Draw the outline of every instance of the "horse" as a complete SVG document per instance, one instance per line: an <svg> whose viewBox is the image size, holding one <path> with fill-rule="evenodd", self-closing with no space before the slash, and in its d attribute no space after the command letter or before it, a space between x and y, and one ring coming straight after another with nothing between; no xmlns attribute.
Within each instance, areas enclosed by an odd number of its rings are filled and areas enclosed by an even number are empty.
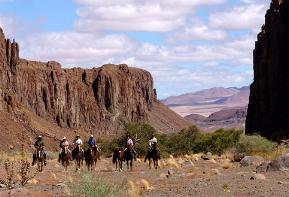
<svg viewBox="0 0 289 197"><path fill-rule="evenodd" d="M85 162L87 166L88 170L88 171L92 171L93 166L95 171L96 169L96 163L99 158L100 158L100 154L98 149L97 146L93 146L89 148L84 152L84 154Z"/></svg>
<svg viewBox="0 0 289 197"><path fill-rule="evenodd" d="M69 165L70 160L72 160L72 156L70 151L67 146L64 146L64 150L60 153L59 158L59 159L64 167L65 169L66 171L67 169L67 168Z"/></svg>
<svg viewBox="0 0 289 197"><path fill-rule="evenodd" d="M83 161L84 157L83 152L80 146L81 145L78 145L74 148L76 149L73 149L72 153L72 157L75 161L76 167L76 171L77 171L82 168L83 164Z"/></svg>
<svg viewBox="0 0 289 197"><path fill-rule="evenodd" d="M35 156L35 160L37 164L37 170L40 172L44 171L43 170L43 168L45 160L45 154L43 148L44 147L37 147Z"/></svg>
<svg viewBox="0 0 289 197"><path fill-rule="evenodd" d="M128 146L124 151L124 160L126 161L127 165L127 169L128 169L132 170L134 155L135 157L132 146Z"/></svg>
<svg viewBox="0 0 289 197"><path fill-rule="evenodd" d="M155 143L153 143L152 148L149 153L148 156L149 162L149 166L151 169L151 160L153 160L155 170L156 169L158 168L158 161L160 158L160 152L158 148L157 149L157 144Z"/></svg>
<svg viewBox="0 0 289 197"><path fill-rule="evenodd" d="M122 171L122 163L124 160L124 150L121 148L116 148L113 153L113 156L112 161L114 165L115 163L116 169L116 171L119 167L119 171Z"/></svg>

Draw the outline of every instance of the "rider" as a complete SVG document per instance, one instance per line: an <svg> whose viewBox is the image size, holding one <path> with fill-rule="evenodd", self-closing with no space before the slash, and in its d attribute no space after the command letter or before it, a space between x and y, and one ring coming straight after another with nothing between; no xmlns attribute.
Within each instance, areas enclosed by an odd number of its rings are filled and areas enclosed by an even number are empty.
<svg viewBox="0 0 289 197"><path fill-rule="evenodd" d="M69 145L69 143L66 137L64 136L62 140L60 142L59 146L61 149L60 154L59 152L59 157L58 162L60 162L60 158L62 153L66 151L65 150L66 147L69 153L71 151L68 149Z"/></svg>
<svg viewBox="0 0 289 197"><path fill-rule="evenodd" d="M76 148L77 146L81 146L80 147L83 154L84 152L82 148L83 143L80 137L80 135L76 135L75 140L74 138L73 144L75 147Z"/></svg>
<svg viewBox="0 0 289 197"><path fill-rule="evenodd" d="M37 149L42 148L43 152L44 161L44 165L46 165L46 153L44 151L44 143L41 135L40 135L35 139L37 139L34 144L35 152L33 154L33 158L32 165L34 165L36 160L36 153Z"/></svg>
<svg viewBox="0 0 289 197"><path fill-rule="evenodd" d="M91 135L88 141L89 142L87 142L90 147L97 147L96 140L95 140L93 135Z"/></svg>
<svg viewBox="0 0 289 197"><path fill-rule="evenodd" d="M132 139L130 135L128 133L125 146L125 150L124 151L129 147L133 148L132 149L132 151L134 155L134 159L136 160L136 152L133 147L134 144Z"/></svg>
<svg viewBox="0 0 289 197"><path fill-rule="evenodd" d="M153 149L153 146L156 145L157 145L157 139L153 134L149 140L149 145L146 157L145 158L144 162L146 162L146 159L150 158L149 157L149 155ZM157 147L157 151L160 151L158 149Z"/></svg>

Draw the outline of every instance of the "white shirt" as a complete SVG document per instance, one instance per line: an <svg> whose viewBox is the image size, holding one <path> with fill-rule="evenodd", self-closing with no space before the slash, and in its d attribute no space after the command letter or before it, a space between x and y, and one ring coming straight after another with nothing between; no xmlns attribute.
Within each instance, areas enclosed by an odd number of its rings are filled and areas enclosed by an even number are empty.
<svg viewBox="0 0 289 197"><path fill-rule="evenodd" d="M80 138L78 139L73 143L77 145L82 145L83 143L81 139Z"/></svg>
<svg viewBox="0 0 289 197"><path fill-rule="evenodd" d="M127 141L127 146L131 146L129 145L133 146L133 141L130 137Z"/></svg>
<svg viewBox="0 0 289 197"><path fill-rule="evenodd" d="M157 143L157 141L156 137L153 137L153 138L149 140L149 146L151 146L155 143Z"/></svg>

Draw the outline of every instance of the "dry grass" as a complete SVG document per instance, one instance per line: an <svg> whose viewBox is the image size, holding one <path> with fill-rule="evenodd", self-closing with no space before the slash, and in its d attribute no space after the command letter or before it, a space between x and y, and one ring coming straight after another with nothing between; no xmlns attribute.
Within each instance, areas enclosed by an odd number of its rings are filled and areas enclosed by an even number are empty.
<svg viewBox="0 0 289 197"><path fill-rule="evenodd" d="M171 157L167 159L167 163L168 167L173 168L180 169L181 167L181 166L172 155L169 156Z"/></svg>
<svg viewBox="0 0 289 197"><path fill-rule="evenodd" d="M127 183L127 193L129 197L137 197L141 196L144 191L152 189L152 187L151 187L149 182L145 179L141 179L135 182L128 180Z"/></svg>
<svg viewBox="0 0 289 197"><path fill-rule="evenodd" d="M226 161L225 159L221 165L222 168L225 169L229 169L234 167L234 165L229 161L231 160L226 159Z"/></svg>
<svg viewBox="0 0 289 197"><path fill-rule="evenodd" d="M285 153L289 151L288 149L283 146L278 146L277 148L270 152L253 152L252 155L257 155L262 157L266 160L271 160L275 159Z"/></svg>
<svg viewBox="0 0 289 197"><path fill-rule="evenodd" d="M129 197L137 197L141 195L141 191L135 183L129 180L128 179L127 186L127 192Z"/></svg>

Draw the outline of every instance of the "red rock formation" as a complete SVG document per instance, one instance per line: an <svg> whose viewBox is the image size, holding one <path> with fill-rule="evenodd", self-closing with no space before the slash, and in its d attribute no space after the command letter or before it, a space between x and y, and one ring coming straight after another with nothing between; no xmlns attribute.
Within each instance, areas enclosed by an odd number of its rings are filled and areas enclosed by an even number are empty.
<svg viewBox="0 0 289 197"><path fill-rule="evenodd" d="M251 87L251 92L246 123L246 133L251 133L258 132L262 135L275 140L280 138L289 137L289 74L289 59L288 55L289 47L289 0L273 0L269 9L266 14L265 21L265 25L263 25L262 30L258 35L258 40L255 45L254 56L254 81Z"/></svg>
<svg viewBox="0 0 289 197"><path fill-rule="evenodd" d="M19 59L19 48L17 43L5 40L2 30L0 32L0 83L0 110L6 110L10 111L17 107L23 107L35 113L42 118L49 119L53 121L62 127L75 128L82 128L103 134L116 132L122 128L124 122L147 122L154 106L159 106L160 104L155 105L157 102L156 93L153 87L153 80L151 74L145 70L134 68L130 68L126 65L105 65L99 68L87 69L76 68L68 69L62 69L60 64L53 61L45 63ZM172 124L170 119L160 121L154 120L155 125L160 131L167 132L177 131L189 124L171 111L167 111L167 116L171 113L179 124Z"/></svg>

